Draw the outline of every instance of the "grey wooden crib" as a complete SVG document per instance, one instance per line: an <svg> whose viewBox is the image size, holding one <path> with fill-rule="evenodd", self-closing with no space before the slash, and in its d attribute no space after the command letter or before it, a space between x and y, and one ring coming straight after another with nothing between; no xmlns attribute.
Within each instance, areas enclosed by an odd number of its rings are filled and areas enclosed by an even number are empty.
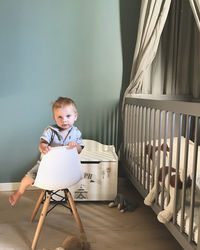
<svg viewBox="0 0 200 250"><path fill-rule="evenodd" d="M141 95L136 95L133 97L126 97L124 109L124 132L123 147L121 157L127 176L135 187L144 198L145 204L151 206L160 221L164 224L185 250L200 249L200 232L199 228L200 222L200 159L200 103L194 102L188 98L176 97L177 98L162 96L156 98L151 96Z"/></svg>

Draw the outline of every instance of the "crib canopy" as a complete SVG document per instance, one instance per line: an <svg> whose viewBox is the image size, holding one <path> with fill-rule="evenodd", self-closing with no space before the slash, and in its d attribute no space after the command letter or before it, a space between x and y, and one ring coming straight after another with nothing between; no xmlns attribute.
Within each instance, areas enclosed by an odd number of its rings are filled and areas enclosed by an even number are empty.
<svg viewBox="0 0 200 250"><path fill-rule="evenodd" d="M195 98L200 98L200 76L199 78L200 67L200 0L177 0L173 1L169 0L163 0L159 1L153 0L142 0L140 14L137 39L133 61L130 83L124 94L124 99L127 95L142 94L171 95L190 95Z"/></svg>

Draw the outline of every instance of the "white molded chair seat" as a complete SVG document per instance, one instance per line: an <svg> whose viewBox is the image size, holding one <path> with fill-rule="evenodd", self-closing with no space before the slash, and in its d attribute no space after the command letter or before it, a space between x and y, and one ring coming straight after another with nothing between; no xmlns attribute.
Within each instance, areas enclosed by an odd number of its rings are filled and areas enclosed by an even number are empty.
<svg viewBox="0 0 200 250"><path fill-rule="evenodd" d="M41 161L35 181L34 185L42 189L49 190L55 190L68 188L73 185L80 181L82 177L81 165L78 154L76 148L70 149L66 147L56 147L51 149L48 153L44 155Z"/></svg>
<svg viewBox="0 0 200 250"><path fill-rule="evenodd" d="M69 190L67 189L71 186L77 183L82 177L81 166L78 154L76 148L70 149L66 147L57 147L51 149L48 153L44 155L41 161L35 181L34 185L42 189L43 189L37 202L32 214L31 218L31 222L33 221L37 213L42 201L44 201L44 203L38 224L36 230L32 244L32 250L34 250L38 241L39 236L46 216L51 209L48 211L49 204L52 197L56 192L51 190L62 190L64 193L64 201L67 205L67 208L69 208L74 216L76 222L81 233L85 232L84 231L83 226L74 203L73 199Z"/></svg>

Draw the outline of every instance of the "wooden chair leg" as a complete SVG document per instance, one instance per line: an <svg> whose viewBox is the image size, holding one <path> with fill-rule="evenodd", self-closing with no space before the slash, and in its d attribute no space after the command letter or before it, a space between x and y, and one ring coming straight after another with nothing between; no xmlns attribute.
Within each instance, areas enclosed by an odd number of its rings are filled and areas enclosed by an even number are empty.
<svg viewBox="0 0 200 250"><path fill-rule="evenodd" d="M75 205L71 194L69 190L65 190L65 194L66 194L73 214L79 229L81 233L85 233L84 232L83 226L81 220L79 216Z"/></svg>
<svg viewBox="0 0 200 250"><path fill-rule="evenodd" d="M45 190L42 190L42 191L39 197L35 207L32 214L30 221L32 222L34 219L38 211L40 206L45 194Z"/></svg>
<svg viewBox="0 0 200 250"><path fill-rule="evenodd" d="M51 196L52 195L48 194L44 203L42 211L40 217L36 230L32 244L32 250L34 250L38 241L39 235L43 225L46 215L48 207L50 202Z"/></svg>

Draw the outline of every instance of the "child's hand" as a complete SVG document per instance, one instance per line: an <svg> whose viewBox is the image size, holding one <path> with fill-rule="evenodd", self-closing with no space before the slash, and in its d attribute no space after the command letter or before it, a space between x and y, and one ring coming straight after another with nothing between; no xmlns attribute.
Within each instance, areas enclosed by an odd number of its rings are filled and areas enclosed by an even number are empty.
<svg viewBox="0 0 200 250"><path fill-rule="evenodd" d="M40 152L44 154L45 154L49 152L51 148L48 144L44 143L40 143L39 148Z"/></svg>
<svg viewBox="0 0 200 250"><path fill-rule="evenodd" d="M69 146L67 147L71 149L77 147L78 144L76 142L72 141L70 142L69 142L67 146Z"/></svg>
<svg viewBox="0 0 200 250"><path fill-rule="evenodd" d="M73 141L69 142L67 146L69 146L67 147L71 149L76 147L76 148L79 154L80 152L81 154L82 148L80 145Z"/></svg>

